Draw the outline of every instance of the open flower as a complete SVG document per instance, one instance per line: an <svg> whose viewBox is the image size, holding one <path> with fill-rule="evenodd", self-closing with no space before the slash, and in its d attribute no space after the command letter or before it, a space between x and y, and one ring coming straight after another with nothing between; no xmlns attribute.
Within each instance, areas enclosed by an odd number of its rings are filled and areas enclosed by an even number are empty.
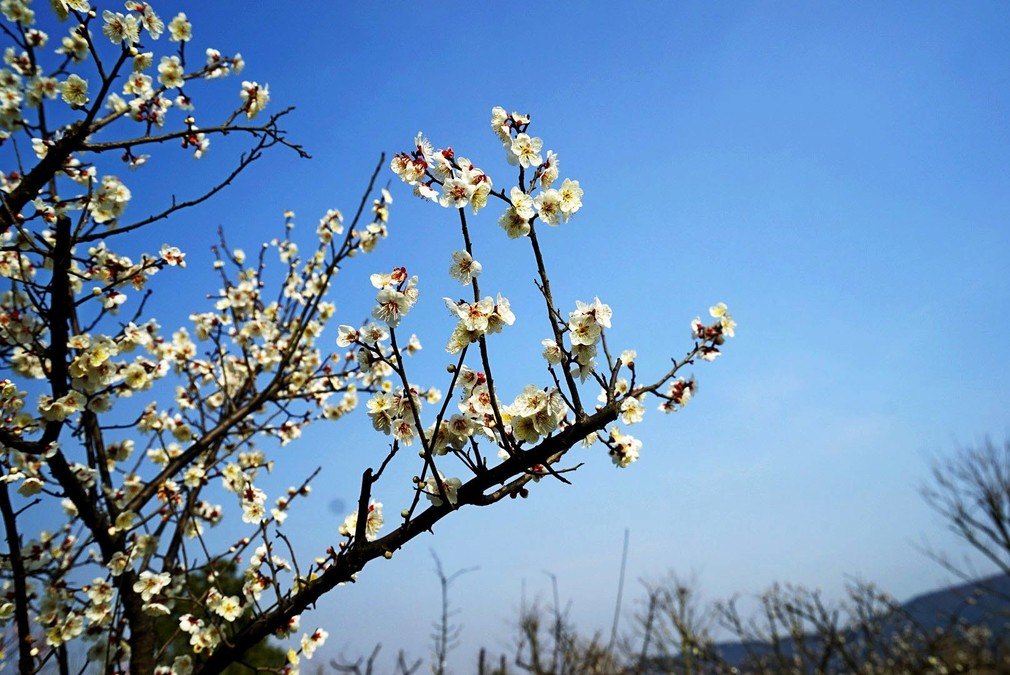
<svg viewBox="0 0 1010 675"><path fill-rule="evenodd" d="M140 593L143 600L147 603L164 588L171 580L170 574L166 573L155 574L145 570L139 576L133 587L134 592Z"/></svg>
<svg viewBox="0 0 1010 675"><path fill-rule="evenodd" d="M439 481L438 483L434 477L430 477L425 480L424 487L425 494L433 506L437 507L443 505L442 494L439 487L439 482L444 493L450 504L455 505L458 501L458 489L462 486L462 481L458 478L451 478L445 479L443 475L439 472Z"/></svg>
<svg viewBox="0 0 1010 675"><path fill-rule="evenodd" d="M510 191L510 199L516 214L525 219L531 219L535 214L533 198L524 192L518 187L513 186Z"/></svg>
<svg viewBox="0 0 1010 675"><path fill-rule="evenodd" d="M559 191L552 188L542 192L534 199L534 203L541 220L550 225L554 226L558 225L563 214L561 208L561 195Z"/></svg>
<svg viewBox="0 0 1010 675"><path fill-rule="evenodd" d="M615 428L610 431L609 453L615 466L621 468L625 468L633 462L637 460L640 454L642 442L632 436L623 433L618 429Z"/></svg>
<svg viewBox="0 0 1010 675"><path fill-rule="evenodd" d="M230 623L234 621L243 613L244 608L237 596L221 596L212 605L213 611Z"/></svg>
<svg viewBox="0 0 1010 675"><path fill-rule="evenodd" d="M540 154L543 144L542 139L535 137L531 137L525 133L520 133L512 142L510 148L511 154L509 159L513 162L518 162L523 168L535 167L539 166L543 161Z"/></svg>
<svg viewBox="0 0 1010 675"><path fill-rule="evenodd" d="M470 200L475 188L461 178L450 178L444 182L442 194L439 199L439 203L444 207L459 208L465 207Z"/></svg>
<svg viewBox="0 0 1010 675"><path fill-rule="evenodd" d="M72 106L82 106L87 104L89 100L88 95L88 84L86 80L75 74L71 74L61 86L61 92L63 100L68 104Z"/></svg>
<svg viewBox="0 0 1010 675"><path fill-rule="evenodd" d="M727 337L734 337L736 324L725 303L720 302L714 306L710 307L709 311L711 316L720 320L720 326L722 330L722 334Z"/></svg>
<svg viewBox="0 0 1010 675"><path fill-rule="evenodd" d="M642 404L641 397L628 397L623 400L620 407L621 421L625 424L633 424L643 421L645 410L645 406Z"/></svg>
<svg viewBox="0 0 1010 675"><path fill-rule="evenodd" d="M185 13L181 12L169 23L169 40L173 42L186 42L192 39L192 26Z"/></svg>
<svg viewBox="0 0 1010 675"><path fill-rule="evenodd" d="M450 276L458 280L461 284L468 285L472 282L472 280L479 276L482 270L482 265L477 261L472 258L471 254L466 251L459 250L452 253L452 263L449 269Z"/></svg>
<svg viewBox="0 0 1010 675"><path fill-rule="evenodd" d="M368 541L372 541L376 539L384 521L382 510L383 504L372 499L367 508L367 517L365 525L365 536ZM339 533L344 536L354 536L356 530L358 519L358 511L356 510L347 516L338 529Z"/></svg>
<svg viewBox="0 0 1010 675"><path fill-rule="evenodd" d="M490 318L495 308L495 300L488 296L478 302L470 303L464 301L456 302L449 298L444 299L448 309L460 319L461 326L468 331L482 333L487 332Z"/></svg>
<svg viewBox="0 0 1010 675"><path fill-rule="evenodd" d="M372 316L392 327L396 327L400 322L402 318L409 310L412 303L406 294L393 288L383 288L376 296L377 305L373 308Z"/></svg>
<svg viewBox="0 0 1010 675"><path fill-rule="evenodd" d="M573 181L566 178L563 182L559 190L560 198L560 209L566 221L580 209L582 205L582 201L583 191L579 185L579 181Z"/></svg>
<svg viewBox="0 0 1010 675"><path fill-rule="evenodd" d="M514 208L510 207L503 214L499 220L499 224L506 232L510 238L514 239L528 235L530 231L530 226L528 218L522 216Z"/></svg>
<svg viewBox="0 0 1010 675"><path fill-rule="evenodd" d="M266 106L270 99L269 90L269 86L266 84L261 85L257 82L243 81L240 96L243 102L243 109L249 119L256 117Z"/></svg>
<svg viewBox="0 0 1010 675"><path fill-rule="evenodd" d="M125 15L105 10L102 15L104 23L103 32L110 41L115 44L123 43L132 44L139 41L140 24L137 18L131 14Z"/></svg>

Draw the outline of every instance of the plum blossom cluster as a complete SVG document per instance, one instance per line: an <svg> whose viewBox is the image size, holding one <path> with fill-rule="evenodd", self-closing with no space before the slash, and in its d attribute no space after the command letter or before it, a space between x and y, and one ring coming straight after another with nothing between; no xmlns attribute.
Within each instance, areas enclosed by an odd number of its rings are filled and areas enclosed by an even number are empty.
<svg viewBox="0 0 1010 675"><path fill-rule="evenodd" d="M715 323L708 325L704 324L698 316L691 323L693 337L697 340L713 343L702 350L701 357L708 361L714 361L721 353L718 346L723 344L726 338L734 337L736 324L725 303L718 303L710 308L709 312L712 318L717 319Z"/></svg>
<svg viewBox="0 0 1010 675"><path fill-rule="evenodd" d="M415 425L412 419L414 412L420 412L422 401L421 397L415 389L405 390L401 389L395 393L377 392L367 403L368 414L371 419L373 428L387 435L391 435L402 445L409 446L413 444L416 435Z"/></svg>
<svg viewBox="0 0 1010 675"><path fill-rule="evenodd" d="M615 465L622 468L626 467L639 458L639 452L642 445L641 441L630 435L623 433L617 427L610 430L609 438L605 443L609 449L609 453Z"/></svg>
<svg viewBox="0 0 1010 675"><path fill-rule="evenodd" d="M447 208L462 208L469 205L475 215L486 205L493 186L490 177L465 158L456 156L451 148L435 151L431 143L422 133L418 133L414 142L415 149L410 153L402 152L395 155L391 162L391 169L405 182L414 187L416 195L435 201ZM443 188L440 193L436 186Z"/></svg>
<svg viewBox="0 0 1010 675"><path fill-rule="evenodd" d="M451 506L455 506L458 502L458 491L462 484L462 480L456 477L447 478L439 471L437 480L433 475L426 478L423 483L423 492L433 507L439 507L447 503Z"/></svg>
<svg viewBox="0 0 1010 675"><path fill-rule="evenodd" d="M373 499L369 503L367 507L365 521L365 536L371 541L377 538L384 522L382 509L383 505L381 502L377 502ZM347 516L338 529L338 532L345 537L354 537L358 522L358 511L356 510Z"/></svg>
<svg viewBox="0 0 1010 675"><path fill-rule="evenodd" d="M518 442L535 443L541 438L548 436L557 429L567 410L563 399L558 389L539 388L534 385L526 385L523 391L517 396L512 404L504 409L511 426L511 433Z"/></svg>
<svg viewBox="0 0 1010 675"><path fill-rule="evenodd" d="M493 399L486 375L482 372L475 371L464 365L457 371L453 369L460 395L457 405L457 412L447 419L442 416L437 422L426 429L425 436L431 450L436 455L445 455L451 452L462 452L473 438L482 436L493 440L496 426L495 407L501 403Z"/></svg>
<svg viewBox="0 0 1010 675"><path fill-rule="evenodd" d="M614 409L614 417L627 426L643 421L649 395L660 398L660 409L669 412L687 404L696 389L695 379L677 376L677 371L698 359L713 361L725 339L734 335L735 322L722 302L709 310L717 322L709 327L696 320L691 327L696 346L661 381L650 385L637 384L634 350L625 350L614 360L607 345L606 332L612 328L613 309L598 298L589 303L578 301L566 322L556 310L535 229L538 220L554 227L567 221L582 208L583 189L577 180L561 180L557 153L544 150L544 140L531 134L531 116L494 107L490 127L501 142L508 162L517 168L516 184L499 189L489 174L451 147L437 148L422 132L416 135L411 149L394 155L389 168L419 196L458 211L465 249L453 252L448 275L473 289L473 300L445 298L446 307L458 321L445 350L460 357L460 370L452 380L460 385L469 409L461 404L461 414L446 420L442 415L425 431L426 449L436 457L451 452L472 468L485 460L470 456L468 446L476 446L476 438L488 438L498 446L498 457L508 462L522 445L540 443L584 417L579 388L591 379L601 385L600 410ZM486 335L514 322L510 304L500 293L497 300L480 294L478 278L485 267L475 259L465 212L479 213L491 198L501 201L506 208L499 221L510 239L529 238L540 279L537 285L544 297L552 336L542 340L543 354L555 386L527 385L510 406L498 402L487 356ZM586 445L601 439L616 465L624 468L639 458L641 442L614 426L584 435ZM401 398L380 398L374 403L373 424L386 431L400 412L400 439L404 439L411 420ZM430 461L419 478L429 499L443 503L448 497L442 475ZM470 345L480 344L482 371L469 370L463 363ZM529 475L539 478L551 471L541 462ZM388 314L399 315L398 306L392 305Z"/></svg>
<svg viewBox="0 0 1010 675"><path fill-rule="evenodd" d="M458 321L445 350L452 355L458 353L466 346L477 341L486 334L499 332L506 326L511 326L515 321L515 316L512 312L510 302L499 293L496 300L488 295L482 299L469 302L462 300L455 301L450 298L445 298L445 304L449 311Z"/></svg>
<svg viewBox="0 0 1010 675"><path fill-rule="evenodd" d="M372 311L372 317L394 328L399 325L401 320L417 301L419 295L416 276L408 278L405 267L394 268L390 274L372 274L371 279L372 285L379 290L376 296L376 305Z"/></svg>
<svg viewBox="0 0 1010 675"><path fill-rule="evenodd" d="M391 162L391 169L405 182L413 187L416 195L434 201L447 208L462 208L469 205L475 215L485 206L492 195L509 205L499 219L499 223L512 239L529 235L531 220L536 217L552 227L567 221L582 208L583 191L578 181L565 178L558 187L554 187L559 177L559 159L552 150L542 155L543 141L538 137L531 137L527 132L530 122L529 116L514 112L510 114L499 106L492 111L492 128L501 140L509 163L520 167L519 185L511 187L507 196L503 191L494 192L492 179L468 159L457 156L452 147L437 150L421 132L416 136L413 151L398 153Z"/></svg>
<svg viewBox="0 0 1010 675"><path fill-rule="evenodd" d="M583 382L596 369L597 346L602 337L604 329L611 328L612 309L596 298L589 304L577 300L577 309L569 314L569 320L567 325L568 347L548 338L543 341L543 356L551 366L561 364L566 367L570 364L574 372Z"/></svg>

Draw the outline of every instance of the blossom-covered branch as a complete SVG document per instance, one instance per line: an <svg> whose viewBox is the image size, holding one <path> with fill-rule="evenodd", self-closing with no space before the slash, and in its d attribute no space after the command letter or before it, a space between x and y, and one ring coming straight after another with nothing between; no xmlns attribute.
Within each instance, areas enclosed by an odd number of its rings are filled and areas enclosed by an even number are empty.
<svg viewBox="0 0 1010 675"><path fill-rule="evenodd" d="M490 175L448 147L437 150L422 134L389 165L417 194L452 212L446 226L459 229L459 249L447 254L448 284L470 289L445 296L445 383L416 383L410 365L423 343L408 327L423 284L402 265L371 275L371 289L342 287L340 294L375 293L370 321L335 326L338 271L386 238L393 194L377 185L385 157L372 173L352 218L333 208L303 237L292 212L285 213L281 235L250 253L230 245L223 231L214 250L218 286L181 327L163 328L148 308L159 274L184 274L186 253L169 243L129 257L112 246L150 246L153 225L218 195L275 145L309 156L280 126L289 108L258 121L270 102L269 86L248 80L237 87L235 106L212 113L216 123L197 125L198 88L243 72L245 60L210 49L192 59L193 27L183 12L166 22L149 2L127 0L124 8L99 9L86 0L56 0L37 14L28 0L0 0L8 44L0 77L0 253L0 445L0 508L8 549L1 565L0 619L17 631L17 671L32 674L66 662L68 645L78 641L104 672L179 674L221 672L267 638L299 638L276 668L292 672L326 640L325 629L300 630L300 615L325 593L355 578L370 561L387 557L462 507L488 507L508 498L526 497L540 478L571 484L582 461L567 462L569 450L598 443L618 468L636 461L642 444L623 429L642 421L649 396L667 413L686 405L696 388L681 372L699 360L714 360L736 325L724 304L711 307L712 322L693 321L688 352L665 373L642 379L633 350L610 351L613 310L599 299L558 304L539 237L559 236L583 207L580 182L560 177L558 156L532 135L530 116L493 109L491 126L515 171L497 190ZM356 507L317 550L299 552L283 527L292 505L309 498L318 467L270 501L264 478L308 425L344 418L366 397L367 416L381 437L362 471ZM470 223L489 203L501 205L501 239L528 239L542 308L542 378L506 395L500 334L519 320L503 290L481 288L480 242L473 239ZM172 197L150 215L134 215L132 191L113 167L147 170L174 144L197 160L207 155L212 139L231 134L248 137L251 144L224 178L185 200ZM412 481L394 484L392 465L409 467ZM384 503L402 504L396 524L386 523ZM244 533L236 540L217 529L227 519ZM50 45L50 24L64 35Z"/></svg>

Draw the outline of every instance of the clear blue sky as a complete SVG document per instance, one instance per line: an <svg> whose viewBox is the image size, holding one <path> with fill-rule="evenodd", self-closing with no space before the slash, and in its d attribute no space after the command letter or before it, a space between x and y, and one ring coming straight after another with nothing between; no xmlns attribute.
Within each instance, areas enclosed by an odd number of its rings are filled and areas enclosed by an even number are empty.
<svg viewBox="0 0 1010 675"><path fill-rule="evenodd" d="M325 208L351 209L380 151L405 149L418 129L472 159L504 185L511 174L487 125L493 104L531 112L536 133L561 156L562 175L581 180L585 208L571 223L543 236L558 299L564 307L597 294L614 308L613 345L638 349L642 368L656 371L688 345L688 321L716 301L727 301L741 325L723 360L698 369L700 392L684 412L666 418L652 411L634 432L646 442L639 463L618 472L599 448L577 456L586 463L571 487L545 480L529 500L460 513L392 559L366 568L359 585L332 593L315 612L332 633L327 652L366 653L375 641L423 655L438 605L428 546L436 549L448 568L481 567L460 581L453 596L465 629L459 663L479 644L505 648L524 579L531 594L548 590L544 569L557 573L580 627L608 629L624 527L632 528L628 579L695 572L710 598L757 591L776 580L819 585L836 594L850 573L875 581L902 597L945 583L949 578L915 548L922 542L957 550L917 494L931 455L947 453L958 443L1008 433L1010 198L1010 8L1004 3L620 3L539 3L520 13L489 3L269 3L225 1L188 6L197 45L244 53L248 78L270 83L274 106L297 105L287 127L315 156L310 162L275 152L218 199L151 236L187 245L193 266L209 260L203 246L219 223L247 250L276 233L284 208L297 210L306 243ZM443 344L452 324L438 298L458 289L444 272L459 235L450 212L414 201L397 181L389 239L373 256L356 260L337 286L340 323L366 315L372 297L366 274L403 264L421 277L422 301L404 325L426 344L413 379L445 388ZM306 555L337 538L333 501L351 502L364 464L378 460L386 442L361 417L313 430L283 453L293 470L278 476L278 487L318 464L325 466L312 502L288 521ZM543 378L535 346L546 335L526 246L505 239L490 208L474 225L476 256L486 267L481 286L512 297L519 322L491 342L504 398ZM203 166L181 156L168 161L169 185L185 195L225 154L220 145ZM393 517L407 493L405 466L401 484L378 494ZM193 297L214 288L211 276L192 270ZM161 296L166 327L178 296ZM128 176L138 191L158 171ZM222 85L230 106L237 100L237 80Z"/></svg>

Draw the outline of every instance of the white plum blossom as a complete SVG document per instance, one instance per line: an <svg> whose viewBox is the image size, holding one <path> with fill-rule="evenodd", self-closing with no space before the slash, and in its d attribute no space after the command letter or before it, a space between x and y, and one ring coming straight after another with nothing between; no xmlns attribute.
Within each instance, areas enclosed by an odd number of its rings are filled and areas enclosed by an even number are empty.
<svg viewBox="0 0 1010 675"><path fill-rule="evenodd" d="M532 219L535 213L534 199L518 187L512 186L510 193L510 200L515 213L520 217L527 220Z"/></svg>
<svg viewBox="0 0 1010 675"><path fill-rule="evenodd" d="M356 342L360 339L360 334L357 328L346 325L339 325L338 330L337 345L344 348L348 347Z"/></svg>
<svg viewBox="0 0 1010 675"><path fill-rule="evenodd" d="M112 42L116 44L121 43L132 44L139 41L140 23L137 18L132 14L125 15L106 10L102 14L104 25L102 30L106 37Z"/></svg>
<svg viewBox="0 0 1010 675"><path fill-rule="evenodd" d="M468 204L474 191L474 187L461 178L452 177L444 182L442 189L442 193L439 199L439 203L444 207L451 208L463 208Z"/></svg>
<svg viewBox="0 0 1010 675"><path fill-rule="evenodd" d="M555 152L548 150L546 158L540 167L540 185L542 189L549 189L557 179L559 175L559 161Z"/></svg>
<svg viewBox="0 0 1010 675"><path fill-rule="evenodd" d="M184 71L178 56L173 55L163 57L158 67L159 76L158 81L166 87L171 88L177 88L182 86L184 82Z"/></svg>
<svg viewBox="0 0 1010 675"><path fill-rule="evenodd" d="M154 11L150 3L137 0L131 0L126 3L128 9L133 11L140 12L140 23L154 40L159 39L164 30L165 26L162 20Z"/></svg>
<svg viewBox="0 0 1010 675"><path fill-rule="evenodd" d="M433 506L438 507L443 505L442 493L439 489L444 490L445 496L451 505L456 505L458 501L458 490L462 485L462 481L455 477L446 479L440 472L438 481L433 477L428 477L424 483L424 493Z"/></svg>
<svg viewBox="0 0 1010 675"><path fill-rule="evenodd" d="M479 276L482 270L482 266L478 261L474 260L470 253L462 251L455 251L452 255L452 263L449 269L450 276L465 285L469 285L475 278Z"/></svg>
<svg viewBox="0 0 1010 675"><path fill-rule="evenodd" d="M266 106L270 100L269 87L267 84L260 85L259 83L250 81L243 81L240 95L243 102L242 109L245 111L247 118L251 119L257 116Z"/></svg>
<svg viewBox="0 0 1010 675"><path fill-rule="evenodd" d="M495 106L492 110L491 129L499 138L504 143L511 143L511 136L508 112L503 108L499 106Z"/></svg>
<svg viewBox="0 0 1010 675"><path fill-rule="evenodd" d="M156 574L145 570L139 576L133 587L134 592L140 593L142 599L146 602L150 601L153 597L161 592L161 590L171 582L171 575L167 573Z"/></svg>
<svg viewBox="0 0 1010 675"><path fill-rule="evenodd" d="M585 303L581 301L576 302L576 311L570 314L570 319L575 320L576 318L585 317L597 323L604 328L611 328L612 311L610 307L599 300L599 298L594 298L593 303Z"/></svg>
<svg viewBox="0 0 1010 675"><path fill-rule="evenodd" d="M396 327L417 301L419 295L416 276L408 279L404 268L395 268L391 274L374 274L371 279L373 286L380 289L376 297L376 305L372 311L372 316L376 319L385 323L392 328Z"/></svg>
<svg viewBox="0 0 1010 675"><path fill-rule="evenodd" d="M610 438L608 444L610 449L609 453L615 466L619 468L625 468L638 459L640 454L640 450L642 445L641 441L632 436L622 433L619 429L615 428L610 430Z"/></svg>
<svg viewBox="0 0 1010 675"><path fill-rule="evenodd" d="M510 159L525 168L536 167L540 165L543 160L540 154L543 143L540 138L532 137L525 133L520 133L512 142L510 148L511 153Z"/></svg>
<svg viewBox="0 0 1010 675"><path fill-rule="evenodd" d="M266 494L261 490L248 482L240 491L241 504L243 512L242 518L243 522L250 523L260 523L266 518L266 510L264 505L266 500Z"/></svg>
<svg viewBox="0 0 1010 675"><path fill-rule="evenodd" d="M303 635L300 641L300 645L303 656L307 659L311 659L317 649L323 645L328 637L328 632L320 628L315 630L312 634Z"/></svg>
<svg viewBox="0 0 1010 675"><path fill-rule="evenodd" d="M514 239L526 236L530 231L530 226L529 219L520 215L512 206L503 213L499 220L499 224L506 232L510 238Z"/></svg>
<svg viewBox="0 0 1010 675"><path fill-rule="evenodd" d="M460 324L465 330L477 333L485 333L488 329L490 318L495 308L495 300L488 296L477 302L455 301L450 298L444 298L446 307L460 319Z"/></svg>
<svg viewBox="0 0 1010 675"><path fill-rule="evenodd" d="M368 541L372 541L376 539L383 525L384 521L382 509L383 504L372 499L369 503L367 509L367 516L365 526L365 536ZM358 519L358 511L356 510L347 516L338 529L339 533L344 536L350 537L355 535Z"/></svg>
<svg viewBox="0 0 1010 675"><path fill-rule="evenodd" d="M192 39L192 26L185 13L179 12L172 20L169 24L169 39L174 42L186 42Z"/></svg>
<svg viewBox="0 0 1010 675"><path fill-rule="evenodd" d="M407 295L393 288L383 288L376 296L377 305L372 312L372 316L392 327L396 327L402 318L409 310L412 304Z"/></svg>
<svg viewBox="0 0 1010 675"><path fill-rule="evenodd" d="M219 596L211 605L214 612L229 622L234 622L237 618L241 616L245 608L237 596Z"/></svg>
<svg viewBox="0 0 1010 675"><path fill-rule="evenodd" d="M641 397L631 397L629 396L622 401L620 411L621 421L625 424L634 424L642 421L644 417L645 407L642 402Z"/></svg>
<svg viewBox="0 0 1010 675"><path fill-rule="evenodd" d="M670 382L668 390L662 398L663 399L658 409L667 413L673 412L685 406L695 393L697 386L693 379L689 380L682 378L677 378Z"/></svg>
<svg viewBox="0 0 1010 675"><path fill-rule="evenodd" d="M550 366L560 364L563 358L563 352L555 340L549 339L542 340L543 352L543 356Z"/></svg>
<svg viewBox="0 0 1010 675"><path fill-rule="evenodd" d="M534 201L535 206L540 219L548 225L555 226L559 224L563 215L561 194L558 190L551 188L538 194Z"/></svg>
<svg viewBox="0 0 1010 675"><path fill-rule="evenodd" d="M723 335L727 337L734 337L736 324L728 310L725 303L720 302L709 309L710 315L714 318L719 319Z"/></svg>
<svg viewBox="0 0 1010 675"><path fill-rule="evenodd" d="M75 74L70 74L61 86L61 94L64 101L71 106L84 106L89 102L88 93L88 81Z"/></svg>
<svg viewBox="0 0 1010 675"><path fill-rule="evenodd" d="M559 189L560 201L560 209L566 221L581 208L583 192L578 181L573 181L566 178Z"/></svg>

